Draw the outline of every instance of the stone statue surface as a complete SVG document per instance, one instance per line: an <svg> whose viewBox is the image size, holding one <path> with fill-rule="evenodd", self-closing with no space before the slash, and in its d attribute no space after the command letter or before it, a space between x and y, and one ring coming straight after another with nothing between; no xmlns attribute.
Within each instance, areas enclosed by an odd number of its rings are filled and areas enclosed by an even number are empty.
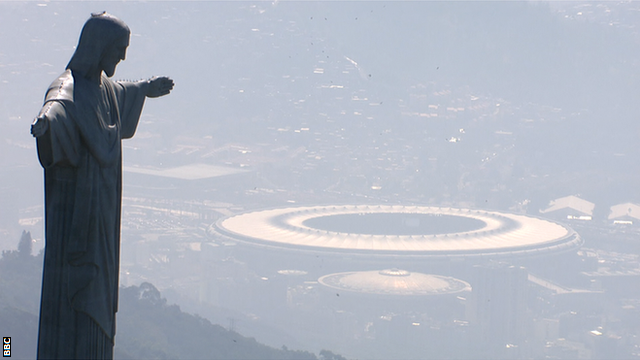
<svg viewBox="0 0 640 360"><path fill-rule="evenodd" d="M39 325L38 358L111 359L113 354L118 293L122 175L121 140L133 137L146 98L167 95L173 88L173 81L167 77L158 77L136 82L123 82L111 80L118 63L124 60L129 43L130 31L126 24L107 12L93 15L84 24L76 50L65 71L49 86L42 109L31 126L31 133L36 138L38 158L45 172L45 254Z"/></svg>

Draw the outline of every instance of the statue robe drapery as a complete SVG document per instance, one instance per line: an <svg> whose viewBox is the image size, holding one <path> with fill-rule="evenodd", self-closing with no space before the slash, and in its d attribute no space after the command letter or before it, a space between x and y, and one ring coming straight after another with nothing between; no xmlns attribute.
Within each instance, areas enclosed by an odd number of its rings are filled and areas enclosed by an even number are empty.
<svg viewBox="0 0 640 360"><path fill-rule="evenodd" d="M40 116L45 116L50 121L47 133L37 139L38 156L45 173L45 220L46 236L38 350L38 358L111 358L115 333L115 315L117 311L122 181L121 141L134 135L144 103L147 86L145 82L115 82L103 76L100 85L66 70L48 89Z"/></svg>

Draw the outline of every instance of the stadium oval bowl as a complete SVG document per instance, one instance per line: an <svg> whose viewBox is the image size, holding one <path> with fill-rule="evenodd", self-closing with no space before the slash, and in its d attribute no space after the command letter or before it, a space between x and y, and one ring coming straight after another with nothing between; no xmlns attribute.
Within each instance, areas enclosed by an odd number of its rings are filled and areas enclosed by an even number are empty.
<svg viewBox="0 0 640 360"><path fill-rule="evenodd" d="M288 207L247 212L221 219L214 225L215 231L234 240L252 245L310 252L323 252L354 255L442 258L470 257L521 256L539 255L572 250L582 245L582 240L576 232L567 226L548 220L530 216L493 211L440 207L392 205L343 205L325 206Z"/></svg>

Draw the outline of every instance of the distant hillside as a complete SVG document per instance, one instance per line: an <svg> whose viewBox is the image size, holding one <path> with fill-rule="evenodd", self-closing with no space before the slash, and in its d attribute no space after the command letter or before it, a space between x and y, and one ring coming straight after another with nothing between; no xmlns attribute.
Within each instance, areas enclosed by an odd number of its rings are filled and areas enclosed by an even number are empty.
<svg viewBox="0 0 640 360"><path fill-rule="evenodd" d="M227 330L201 317L182 312L177 305L168 305L157 289L151 283L144 283L139 286L133 286L120 289L119 311L117 315L117 333L114 354L115 359L302 359L343 360L344 358L327 351L321 351L319 358L311 352L290 350L285 347L278 349L262 345L252 338L247 338L235 332ZM43 253L31 257L27 248L16 251L4 251L0 260L0 332L4 336L11 336L13 348L12 359L33 359L36 354L39 302Z"/></svg>
<svg viewBox="0 0 640 360"><path fill-rule="evenodd" d="M143 358L166 359L317 359L313 353L273 348L260 344L254 338L246 338L235 332L229 331L218 325L212 324L204 318L182 312L177 305L168 305L157 289L149 283L144 283L139 286L121 288L118 318L118 333L116 338L115 359L138 359Z"/></svg>

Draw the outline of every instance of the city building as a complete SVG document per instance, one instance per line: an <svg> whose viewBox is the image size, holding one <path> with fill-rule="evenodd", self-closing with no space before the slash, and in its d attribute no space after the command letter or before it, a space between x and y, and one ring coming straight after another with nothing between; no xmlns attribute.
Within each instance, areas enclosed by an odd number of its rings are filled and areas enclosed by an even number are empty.
<svg viewBox="0 0 640 360"><path fill-rule="evenodd" d="M558 220L592 220L595 204L586 200L580 198L572 195L552 200L547 208L543 210L540 210L540 213Z"/></svg>
<svg viewBox="0 0 640 360"><path fill-rule="evenodd" d="M640 221L640 206L636 204L632 203L625 203L611 206L609 215L607 219L614 225L631 225Z"/></svg>

